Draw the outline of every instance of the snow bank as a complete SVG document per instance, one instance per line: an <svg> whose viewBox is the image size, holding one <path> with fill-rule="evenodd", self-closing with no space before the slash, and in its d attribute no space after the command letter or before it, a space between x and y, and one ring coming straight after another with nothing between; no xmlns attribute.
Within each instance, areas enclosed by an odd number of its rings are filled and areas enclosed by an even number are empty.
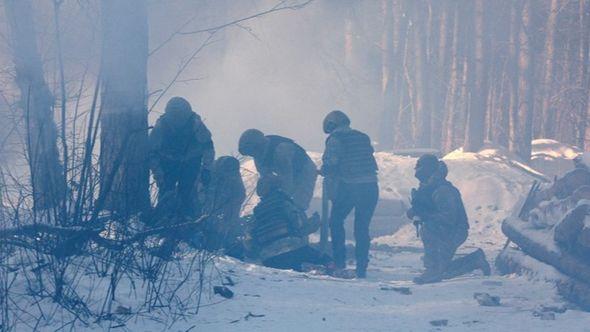
<svg viewBox="0 0 590 332"><path fill-rule="evenodd" d="M532 142L532 151L531 166L551 178L564 175L565 173L574 168L573 160L582 152L579 148L550 139L537 139Z"/></svg>

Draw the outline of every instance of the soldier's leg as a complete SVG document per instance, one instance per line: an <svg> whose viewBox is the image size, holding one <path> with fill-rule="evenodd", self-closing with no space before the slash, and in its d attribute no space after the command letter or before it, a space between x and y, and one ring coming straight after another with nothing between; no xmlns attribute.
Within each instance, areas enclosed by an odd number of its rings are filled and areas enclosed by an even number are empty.
<svg viewBox="0 0 590 332"><path fill-rule="evenodd" d="M443 268L440 267L445 263L445 258L444 251L443 249L445 240L444 235L429 225L423 225L421 229L421 239L423 243L424 251L423 262L426 270L435 271L439 271Z"/></svg>
<svg viewBox="0 0 590 332"><path fill-rule="evenodd" d="M369 259L370 237L369 230L370 223L374 213L378 200L379 191L377 183L372 183L368 184L361 184L354 186L359 189L353 191L355 198L355 217L354 226L356 263L357 277L365 277Z"/></svg>
<svg viewBox="0 0 590 332"><path fill-rule="evenodd" d="M308 209L313 196L317 178L317 171L314 165L313 169L308 167L301 172L301 178L296 180L297 185L293 194L293 199L295 204L299 207L305 211Z"/></svg>
<svg viewBox="0 0 590 332"><path fill-rule="evenodd" d="M449 279L457 277L476 270L481 269L484 275L490 275L490 267L487 261L484 253L480 248L475 251L467 255L456 259L451 262L444 273L443 279Z"/></svg>
<svg viewBox="0 0 590 332"><path fill-rule="evenodd" d="M424 224L420 235L424 245L424 254L423 259L425 270L422 275L414 278L414 282L420 284L437 282L442 280L444 271L446 270L452 259L456 247L450 249L449 244L452 243L451 238L448 233L434 225Z"/></svg>
<svg viewBox="0 0 590 332"><path fill-rule="evenodd" d="M158 194L159 198L164 197L167 193L172 192L176 189L176 184L178 180L178 175L177 168L173 163L167 162L160 162L160 171L158 175L155 175L156 184L158 188Z"/></svg>
<svg viewBox="0 0 590 332"><path fill-rule="evenodd" d="M350 213L354 206L353 198L350 190L347 185L341 184L338 188L333 204L330 217L330 226L333 254L335 263L338 268L346 268L346 258L345 237L344 222L348 214Z"/></svg>
<svg viewBox="0 0 590 332"><path fill-rule="evenodd" d="M194 206L196 192L195 187L196 182L200 173L200 167L196 163L188 162L181 168L179 173L180 175L178 181L178 193L180 204L180 209L181 213L185 216L195 217L194 213L195 211L195 206Z"/></svg>

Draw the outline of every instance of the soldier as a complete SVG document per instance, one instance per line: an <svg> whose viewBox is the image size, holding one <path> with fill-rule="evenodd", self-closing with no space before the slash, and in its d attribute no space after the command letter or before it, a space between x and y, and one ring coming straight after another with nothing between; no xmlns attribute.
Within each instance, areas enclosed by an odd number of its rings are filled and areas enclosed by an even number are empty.
<svg viewBox="0 0 590 332"><path fill-rule="evenodd" d="M485 275L490 275L490 267L482 250L478 249L469 255L453 260L456 250L466 241L468 234L468 220L459 190L446 180L448 170L446 164L433 155L427 154L418 159L415 169L415 176L420 182L419 188L412 191L412 208L407 212L408 218L413 219L420 228L419 234L424 246L424 259L425 272L413 281L419 284L436 282L458 276L480 268Z"/></svg>
<svg viewBox="0 0 590 332"><path fill-rule="evenodd" d="M240 163L236 158L228 156L224 156L217 159L214 163L211 183L207 191L204 204L203 213L208 216L206 237L207 249L212 250L224 249L228 255L239 258L243 258L243 250L240 238L243 236L244 226L241 221L240 216L241 207L246 197L244 184L241 177L240 170Z"/></svg>
<svg viewBox="0 0 590 332"><path fill-rule="evenodd" d="M165 112L157 121L149 136L150 154L150 166L158 187L158 196L159 204L166 200L175 198L178 202L178 213L184 217L195 217L198 213L198 206L194 207L195 195L195 183L200 179L205 186L210 182L210 171L214 158L214 147L210 132L202 121L199 115L192 111L190 104L182 97L172 97L166 105Z"/></svg>
<svg viewBox="0 0 590 332"><path fill-rule="evenodd" d="M239 141L239 152L244 155L253 157L257 170L262 177L272 174L279 176L282 186L282 190L287 194L292 197L295 203L304 210L308 210L311 199L312 199L317 177L317 170L314 163L303 148L290 139L276 135L265 135L260 131L256 129L249 129L242 134Z"/></svg>
<svg viewBox="0 0 590 332"><path fill-rule="evenodd" d="M309 246L308 235L316 231L319 226L319 216L315 215L309 220L304 211L294 203L290 196L283 191L280 177L271 174L263 177L258 181L257 192L261 200L254 209L253 222L250 233L251 243L250 247L254 247L254 251L257 251L260 259L265 266L281 269L293 269L301 272L303 263L324 265L329 263L331 259Z"/></svg>
<svg viewBox="0 0 590 332"><path fill-rule="evenodd" d="M364 279L369 260L368 255L370 243L369 225L377 203L379 194L377 175L378 168L374 157L370 139L366 134L350 128L350 120L342 111L333 111L326 116L323 123L323 131L330 136L326 139L326 147L322 158L323 164L320 172L326 179L328 194L332 202L332 209L330 217L330 225L333 253L336 266L342 269L346 268L346 258L344 220L351 211L355 209L354 231L355 239L356 269L357 277Z"/></svg>

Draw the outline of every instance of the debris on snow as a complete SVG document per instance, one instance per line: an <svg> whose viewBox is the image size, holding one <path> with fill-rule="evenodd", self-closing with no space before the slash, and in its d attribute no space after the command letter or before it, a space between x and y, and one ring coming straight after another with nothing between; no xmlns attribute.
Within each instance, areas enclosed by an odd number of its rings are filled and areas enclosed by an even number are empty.
<svg viewBox="0 0 590 332"><path fill-rule="evenodd" d="M392 291L405 295L411 295L412 293L409 287L400 287L386 286L382 286L381 285L380 290L385 291Z"/></svg>
<svg viewBox="0 0 590 332"><path fill-rule="evenodd" d="M474 293L473 297L476 299L480 306L500 306L500 297L498 296L491 296L490 294L486 293Z"/></svg>
<svg viewBox="0 0 590 332"><path fill-rule="evenodd" d="M440 327L447 326L448 324L448 320L446 319L442 319L440 320L436 320L430 321L430 324L433 326Z"/></svg>
<svg viewBox="0 0 590 332"><path fill-rule="evenodd" d="M234 293L228 287L224 286L214 286L214 294L217 294L227 299L230 299L234 297Z"/></svg>

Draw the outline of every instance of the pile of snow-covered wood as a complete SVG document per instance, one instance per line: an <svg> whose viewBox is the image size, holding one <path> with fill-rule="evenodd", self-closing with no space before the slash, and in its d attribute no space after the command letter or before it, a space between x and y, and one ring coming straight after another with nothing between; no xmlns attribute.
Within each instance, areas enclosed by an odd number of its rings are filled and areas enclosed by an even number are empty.
<svg viewBox="0 0 590 332"><path fill-rule="evenodd" d="M544 275L548 265L557 271L550 279L555 283L562 295L586 309L590 309L590 173L587 168L590 164L587 160L582 159L577 168L558 179L548 188L533 194L536 199L530 200L535 204L528 210L524 210L520 217L511 217L504 220L501 228L510 241L517 245L520 251L506 247L496 260L496 265L502 273L520 273L533 276Z"/></svg>

